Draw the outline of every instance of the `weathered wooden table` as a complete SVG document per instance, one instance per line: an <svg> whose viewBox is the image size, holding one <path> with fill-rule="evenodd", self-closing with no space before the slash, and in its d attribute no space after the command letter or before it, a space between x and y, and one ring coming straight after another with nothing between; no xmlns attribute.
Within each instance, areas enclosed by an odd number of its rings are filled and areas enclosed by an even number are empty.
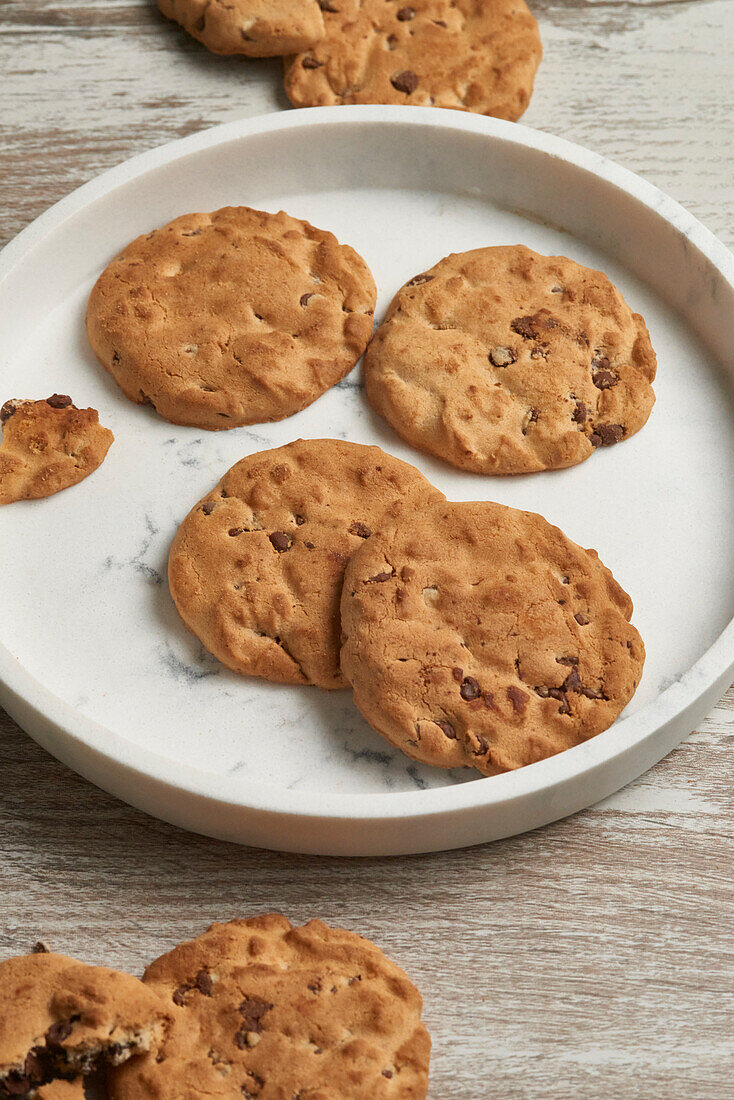
<svg viewBox="0 0 734 1100"><path fill-rule="evenodd" d="M279 909L298 922L315 915L367 934L409 971L425 995L425 1014L434 1039L432 1098L443 1100L531 1098L535 1100L722 1100L734 1096L733 805L734 693L729 694L696 734L637 783L573 819L493 846L416 858L364 861L303 858L244 849L184 834L122 805L53 761L0 712L1 830L0 945L6 954L26 951L38 937L69 953L138 971L156 954L218 919ZM279 63L216 59L159 16L152 0L0 0L0 244L73 187L134 153L221 121L288 107L279 84ZM728 244L734 245L734 0L530 0L542 27L546 55L526 122L596 149L639 172L683 202Z"/></svg>

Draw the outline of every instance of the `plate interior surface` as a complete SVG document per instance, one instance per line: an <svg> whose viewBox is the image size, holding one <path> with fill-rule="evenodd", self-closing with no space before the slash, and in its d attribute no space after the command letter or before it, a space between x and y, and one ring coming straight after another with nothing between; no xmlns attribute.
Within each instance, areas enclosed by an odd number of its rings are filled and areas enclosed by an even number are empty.
<svg viewBox="0 0 734 1100"><path fill-rule="evenodd" d="M639 213L641 229L610 201L602 246L584 209L586 177L531 149L519 161L495 138L440 128L428 134L388 122L354 127L332 125L237 136L161 164L101 195L34 245L14 293L0 293L0 326L9 335L2 365L2 399L68 392L79 406L93 405L117 438L102 468L84 483L47 500L3 508L0 520L2 615L0 639L24 668L55 695L127 742L131 761L138 746L203 773L311 794L399 792L479 781L468 773L441 771L415 764L385 743L358 715L348 693L286 687L239 677L220 666L185 629L171 602L166 583L167 550L178 523L229 466L246 454L303 437L335 437L377 445L420 468L452 500L490 499L543 514L581 545L594 547L635 602L634 622L644 637L648 656L642 683L626 713L635 713L676 680L706 651L734 616L734 414L731 378L682 313L674 287L694 285L698 260L691 250L672 248L679 269L662 270L645 241L646 218L653 238L676 230L655 225L654 213ZM647 426L631 440L567 471L503 479L463 473L410 449L372 412L363 395L360 367L305 411L282 422L214 433L169 425L148 408L131 405L95 360L85 337L84 314L87 295L98 272L133 237L189 210L212 210L226 204L245 204L306 219L355 247L371 265L379 290L377 322L401 284L451 251L518 242L604 270L648 324L659 361L655 408Z"/></svg>

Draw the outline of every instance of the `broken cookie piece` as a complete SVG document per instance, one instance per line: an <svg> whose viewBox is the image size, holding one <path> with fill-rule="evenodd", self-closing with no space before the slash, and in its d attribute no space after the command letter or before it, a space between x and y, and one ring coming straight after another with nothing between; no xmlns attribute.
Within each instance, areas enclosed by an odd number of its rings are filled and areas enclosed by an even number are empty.
<svg viewBox="0 0 734 1100"><path fill-rule="evenodd" d="M114 439L113 433L99 424L97 411L91 408L77 409L68 395L55 394L45 400L8 400L0 409L0 423L4 432L0 449L0 505L50 496L83 480L101 465Z"/></svg>
<svg viewBox="0 0 734 1100"><path fill-rule="evenodd" d="M11 958L0 965L0 1100L73 1100L84 1095L80 1079L104 1064L117 1066L134 1056L151 1051L162 1043L172 1017L156 993L132 976L107 968L88 966L73 959L49 952ZM61 1081L68 1084L62 1091Z"/></svg>

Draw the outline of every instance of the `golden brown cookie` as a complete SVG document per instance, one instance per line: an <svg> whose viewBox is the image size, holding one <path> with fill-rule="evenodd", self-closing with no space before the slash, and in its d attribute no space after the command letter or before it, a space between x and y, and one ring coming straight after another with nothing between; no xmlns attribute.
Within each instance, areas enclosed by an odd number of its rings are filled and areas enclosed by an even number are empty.
<svg viewBox="0 0 734 1100"><path fill-rule="evenodd" d="M165 16L176 21L214 53L226 55L239 54L250 57L265 57L280 56L307 49L323 38L324 28L320 4L315 0L158 0L158 6Z"/></svg>
<svg viewBox="0 0 734 1100"><path fill-rule="evenodd" d="M416 469L376 448L333 439L299 440L281 448L253 454L232 467L213 490L195 506L176 533L169 556L169 588L183 621L218 659L235 671L285 683L313 684L330 689L347 686L339 670L339 602L344 567L355 550L371 538L377 526L402 503L413 509L443 497Z"/></svg>
<svg viewBox="0 0 734 1100"><path fill-rule="evenodd" d="M282 213L271 214L244 207L228 207L211 214L188 214L132 242L103 272L92 291L87 312L87 332L96 355L132 401L153 405L162 417L174 423L216 429L282 419L302 409L341 379L361 357L372 331L376 292L373 277L360 255L328 233Z"/></svg>
<svg viewBox="0 0 734 1100"><path fill-rule="evenodd" d="M143 981L170 1004L176 1020L161 1050L115 1071L111 1082L111 1100L175 1100L192 1097L275 1100L421 1100L426 1096L431 1039L421 1021L422 998L405 974L366 939L313 920L300 929L278 914L214 925L200 938L180 945L148 966Z"/></svg>
<svg viewBox="0 0 734 1100"><path fill-rule="evenodd" d="M41 1087L36 1094L36 1100L85 1100L85 1095L83 1081L82 1077L71 1081L57 1080Z"/></svg>
<svg viewBox="0 0 734 1100"><path fill-rule="evenodd" d="M346 571L342 600L342 670L353 686L355 703L369 723L390 742L418 761L441 767L470 766L489 776L538 761L578 744L607 729L635 693L644 661L644 645L629 621L633 604L592 550L583 550L540 516L488 502L436 503L389 523L354 555Z"/></svg>
<svg viewBox="0 0 734 1100"><path fill-rule="evenodd" d="M323 4L326 36L312 48L286 62L285 87L291 102L297 107L363 103L405 104L460 109L511 120L518 120L528 105L542 52L537 23L522 0L368 0L331 0Z"/></svg>
<svg viewBox="0 0 734 1100"><path fill-rule="evenodd" d="M0 505L22 500L47 497L80 482L100 466L114 440L113 433L99 424L97 411L91 408L77 409L67 395L55 394L45 400L8 400L0 409L0 423L3 429L3 438L0 447Z"/></svg>
<svg viewBox="0 0 734 1100"><path fill-rule="evenodd" d="M461 468L489 474L512 474L566 467L582 462L598 447L611 445L631 436L645 424L653 407L656 359L643 318L632 311L606 276L563 257L546 257L519 245L484 248L446 257L428 271L410 280L396 295L365 356L366 392L371 403L408 442Z"/></svg>
<svg viewBox="0 0 734 1100"><path fill-rule="evenodd" d="M153 1049L161 1042L170 1019L168 1009L153 990L129 975L103 967L92 967L58 954L42 953L12 958L0 963L0 1095L3 1100L33 1096L38 1087L57 1078L73 1079L92 1070L101 1063L120 1064L131 1057Z"/></svg>

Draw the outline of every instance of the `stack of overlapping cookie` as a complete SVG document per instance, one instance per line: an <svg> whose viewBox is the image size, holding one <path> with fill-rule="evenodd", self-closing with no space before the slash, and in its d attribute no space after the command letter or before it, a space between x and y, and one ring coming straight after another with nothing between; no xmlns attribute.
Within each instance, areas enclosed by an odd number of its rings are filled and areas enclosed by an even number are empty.
<svg viewBox="0 0 734 1100"><path fill-rule="evenodd" d="M157 0L163 14L176 21L214 53L250 57L285 56L285 91L293 104L300 107L366 103L425 105L470 111L516 121L528 105L542 52L537 23L522 0L365 0Z"/></svg>
<svg viewBox="0 0 734 1100"><path fill-rule="evenodd" d="M49 952L41 943L34 953L0 962L0 1100L76 1100L103 1095L115 1100L179 1100L203 1096L249 1100L346 1100L422 1100L427 1093L430 1039L421 1019L422 998L407 976L367 939L316 920L297 928L280 915L270 915L213 925L198 939L181 944L149 965L141 981L115 970L92 966Z"/></svg>

